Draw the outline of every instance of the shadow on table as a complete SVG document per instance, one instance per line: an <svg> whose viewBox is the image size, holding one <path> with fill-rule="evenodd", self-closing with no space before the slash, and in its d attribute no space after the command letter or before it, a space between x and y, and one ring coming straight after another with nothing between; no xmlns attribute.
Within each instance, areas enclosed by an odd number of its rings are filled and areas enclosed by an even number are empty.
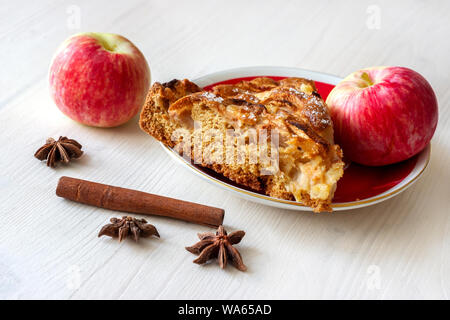
<svg viewBox="0 0 450 320"><path fill-rule="evenodd" d="M288 229L290 224L301 225L300 230L314 233L327 232L327 240L332 233L338 240L341 236L351 241L362 241L367 237L387 236L393 246L397 243L403 243L415 237L421 237L423 246L430 245L435 241L440 241L435 237L443 234L436 234L433 230L445 226L450 206L450 174L448 168L448 164L450 157L449 151L435 142L432 146L431 159L427 169L415 184L399 195L376 205L354 210L341 211L332 213L308 214L288 210L278 209L290 217L285 222L280 218L282 224L286 223ZM300 243L312 238L299 234L297 239ZM316 241L321 241L320 237L313 237Z"/></svg>

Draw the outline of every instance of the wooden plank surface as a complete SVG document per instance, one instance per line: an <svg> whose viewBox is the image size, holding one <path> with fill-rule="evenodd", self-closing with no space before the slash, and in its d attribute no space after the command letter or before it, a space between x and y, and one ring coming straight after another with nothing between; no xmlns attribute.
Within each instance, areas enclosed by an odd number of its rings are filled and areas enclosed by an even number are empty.
<svg viewBox="0 0 450 320"><path fill-rule="evenodd" d="M120 298L236 298L431 298L448 299L450 294L450 120L449 101L450 3L446 1L226 1L78 1L75 6L72 1L4 1L0 7L1 74L0 79L0 215L0 298ZM372 207L333 214L313 214L276 209L242 200L203 181L171 161L156 141L139 130L136 119L117 129L97 129L78 125L60 113L49 98L46 75L52 53L67 36L80 31L103 31L123 34L132 40L146 56L151 68L153 81L165 81L175 78L193 78L226 68L255 65L278 65L298 67L344 76L359 68L376 65L400 65L413 68L425 76L436 91L440 108L439 124L432 145L431 163L419 182L397 197ZM63 174L225 208L225 225L229 230L244 229L247 233L239 248L249 269L245 274L228 267L224 272L214 264L200 267L191 262L195 257L183 249L196 241L196 232L210 229L182 222L157 217L147 219L158 227L162 239L145 239L138 246L129 240L120 244L107 238L96 239L97 232L115 213L66 201L54 195L58 178ZM33 158L33 153L49 136L69 135L84 144L85 155L71 165L52 170Z"/></svg>

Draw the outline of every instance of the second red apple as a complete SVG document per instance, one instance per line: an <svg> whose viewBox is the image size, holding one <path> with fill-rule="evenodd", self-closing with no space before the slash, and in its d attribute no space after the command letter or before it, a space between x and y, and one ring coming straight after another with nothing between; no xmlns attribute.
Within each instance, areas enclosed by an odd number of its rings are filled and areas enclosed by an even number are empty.
<svg viewBox="0 0 450 320"><path fill-rule="evenodd" d="M387 165L405 160L419 153L430 141L436 129L438 118L438 108L436 96L430 84L418 73L410 69L402 67L374 67L360 70L349 75L331 91L326 101L332 116L336 141L343 149L345 158L361 164L372 166Z"/></svg>

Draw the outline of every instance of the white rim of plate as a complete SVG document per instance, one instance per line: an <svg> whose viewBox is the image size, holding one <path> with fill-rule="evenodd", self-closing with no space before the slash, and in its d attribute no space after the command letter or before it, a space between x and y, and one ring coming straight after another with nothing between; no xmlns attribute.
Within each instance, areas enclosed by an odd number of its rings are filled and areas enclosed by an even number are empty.
<svg viewBox="0 0 450 320"><path fill-rule="evenodd" d="M231 79L244 77L261 76L301 77L335 85L343 79L333 75L298 68L284 67L261 66L259 67L250 67L236 68L217 72L192 80L201 87ZM298 202L275 198L250 191L231 185L209 175L198 168L161 142L161 145L164 149L174 160L205 180L248 200L275 207L300 211L312 211L311 207L307 207ZM405 190L418 180L426 168L429 162L431 154L431 145L429 144L419 155L415 166L411 172L400 183L384 192L372 197L357 201L337 203L332 203L332 207L334 211L339 211L360 208L376 204L391 198L399 194Z"/></svg>

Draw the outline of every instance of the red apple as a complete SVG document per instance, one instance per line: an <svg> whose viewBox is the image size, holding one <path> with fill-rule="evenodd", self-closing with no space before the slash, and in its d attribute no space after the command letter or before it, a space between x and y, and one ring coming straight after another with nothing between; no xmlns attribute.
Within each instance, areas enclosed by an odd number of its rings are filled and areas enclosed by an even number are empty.
<svg viewBox="0 0 450 320"><path fill-rule="evenodd" d="M418 73L410 69L402 67L373 67L360 70L349 75L331 91L326 101L332 116L336 141L342 148L347 159L364 165L377 166L391 164L405 160L419 153L430 141L435 131L438 120L438 109L437 100L433 90L428 82Z"/></svg>
<svg viewBox="0 0 450 320"><path fill-rule="evenodd" d="M59 48L53 58L49 73L50 90L51 95L59 109L65 114L74 120L87 125L99 127L114 127L125 123L138 113L144 102L150 83L150 71L146 59L136 46L127 39L119 35L104 33L81 33L68 38Z"/></svg>

